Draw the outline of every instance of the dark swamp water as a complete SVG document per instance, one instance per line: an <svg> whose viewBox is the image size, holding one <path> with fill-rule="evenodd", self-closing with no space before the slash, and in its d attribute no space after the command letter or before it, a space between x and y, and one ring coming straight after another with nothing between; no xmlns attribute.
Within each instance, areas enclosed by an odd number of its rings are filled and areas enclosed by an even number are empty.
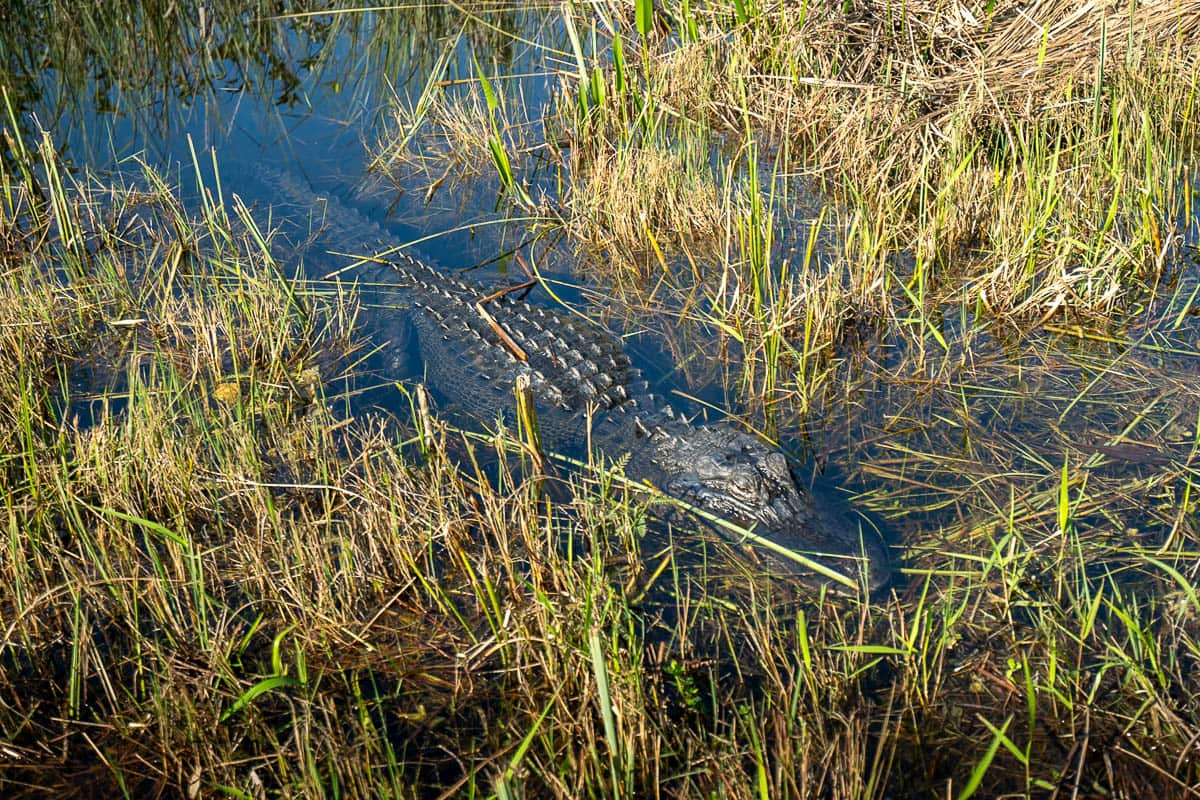
<svg viewBox="0 0 1200 800"><path fill-rule="evenodd" d="M474 180L397 187L370 175L371 149L392 127L394 97L416 105L427 85L475 85L481 69L530 120L521 140L536 142L545 136L540 120L554 101L568 44L561 24L542 9L470 19L448 6L382 12L280 17L186 8L193 31L172 18L161 31L149 22L83 33L51 30L37 5L14 11L4 34L8 94L27 141L47 131L70 165L126 184L140 181L139 160L170 177L194 203L200 185L238 196L283 233L280 258L312 278L344 270L353 260L304 241L322 226L321 214L277 189L281 173L319 198L332 197L413 256L446 269L468 269L483 283L523 280L522 260L536 263L565 301L619 334L656 389L690 410L719 415L724 408L775 431L824 496L847 496L882 520L915 575L969 568L988 556L980 529L1012 528L1007 543L1049 564L1060 552L1051 544L1063 462L1071 467L1072 520L1099 547L1080 557L1088 571L1121 570L1136 553L1155 549L1196 527L1194 490L1200 435L1200 361L1194 214L1180 208L1175 222L1185 241L1159 295L1108 329L1049 323L1027 333L990 326L959 307L944 309L938 320L946 351L929 357L919 334L921 324L871 326L844 342L830 381L807 402L764 403L740 376L737 345L702 323L629 307L562 236L552 237L506 202L491 164ZM777 259L795 251L824 201L796 180L778 222ZM563 172L535 155L522 177L531 196L553 195ZM380 390L360 396L357 411L372 403L401 416L409 405L382 377ZM369 292L364 326L380 328L389 309L371 304ZM834 261L837 239L830 235L818 260Z"/></svg>

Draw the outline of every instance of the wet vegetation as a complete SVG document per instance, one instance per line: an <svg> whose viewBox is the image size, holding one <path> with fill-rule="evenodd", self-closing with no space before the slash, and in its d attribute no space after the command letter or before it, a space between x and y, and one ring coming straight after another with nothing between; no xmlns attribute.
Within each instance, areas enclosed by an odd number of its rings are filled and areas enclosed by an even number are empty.
<svg viewBox="0 0 1200 800"><path fill-rule="evenodd" d="M0 788L3 796L468 797L1191 797L1200 795L1200 538L1196 508L1200 422L1196 165L1200 5L775 3L734 0L701 4L427 5L385 11L236 3L19 3L3 13L5 118L0 233ZM522 431L458 431L439 421L418 387L377 370L382 314L359 260L322 251L319 215L269 195L256 203L221 155L189 141L183 167L160 168L124 151L115 170L87 163L77 135L111 107L159 127L230 94L304 108L320 87L352 98L372 177L329 190L432 241L468 232L467 259L539 277L541 303L583 298L576 311L669 355L676 389L709 404L714 385L746 425L780 439L891 530L897 577L883 593L832 594L766 576L756 556L679 517L665 534L652 497L624 489L619 467L542 473Z"/></svg>

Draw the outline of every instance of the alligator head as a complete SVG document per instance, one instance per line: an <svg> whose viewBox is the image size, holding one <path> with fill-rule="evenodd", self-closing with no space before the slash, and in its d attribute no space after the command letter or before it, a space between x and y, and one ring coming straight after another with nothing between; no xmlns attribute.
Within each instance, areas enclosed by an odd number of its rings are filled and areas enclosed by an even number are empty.
<svg viewBox="0 0 1200 800"><path fill-rule="evenodd" d="M847 514L819 503L795 480L784 453L753 436L724 425L716 425L654 431L652 459L661 490L718 518L751 531L796 573L816 583L830 584L837 581L822 573L822 566L856 582L864 575L870 591L887 584L890 574L886 551L869 525L861 525ZM779 552L773 545L795 554L790 557Z"/></svg>

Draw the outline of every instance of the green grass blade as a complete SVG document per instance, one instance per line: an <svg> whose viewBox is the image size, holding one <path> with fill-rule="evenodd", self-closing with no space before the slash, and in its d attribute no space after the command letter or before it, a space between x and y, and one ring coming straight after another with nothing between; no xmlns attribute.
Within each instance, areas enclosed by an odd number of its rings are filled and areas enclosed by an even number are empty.
<svg viewBox="0 0 1200 800"><path fill-rule="evenodd" d="M983 757L973 770L966 784L957 796L957 800L966 800L974 795L979 788L997 752L1004 742L1006 738L1005 734L1014 717L1010 715L999 730L994 732L993 739Z"/></svg>

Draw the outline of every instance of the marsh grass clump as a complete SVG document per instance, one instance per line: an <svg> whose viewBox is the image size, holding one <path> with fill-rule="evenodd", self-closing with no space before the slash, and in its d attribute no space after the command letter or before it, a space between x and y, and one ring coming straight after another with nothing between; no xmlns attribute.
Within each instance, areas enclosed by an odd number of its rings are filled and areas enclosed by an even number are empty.
<svg viewBox="0 0 1200 800"><path fill-rule="evenodd" d="M414 105L398 104L393 107L393 118L380 139L372 169L398 186L411 184L413 174L420 174L427 183L430 195L447 179L453 185L482 178L494 169L490 141L499 134L508 154L523 150L524 142L515 136L521 129L511 123L500 105L494 113L490 112L482 90L476 84L459 91L431 82ZM521 167L514 157L514 166Z"/></svg>
<svg viewBox="0 0 1200 800"><path fill-rule="evenodd" d="M1181 167L1195 147L1196 56L1181 43L1200 26L1195 9L1155 3L1129 15L1124 9L1076 8L1048 2L1026 10L997 4L983 19L931 7L911 7L898 16L885 6L860 5L845 15L827 7L807 15L771 14L735 37L733 46L752 60L750 88L727 100L731 108L750 107L763 129L824 178L835 198L880 220L877 248L912 254L915 270L948 278L949 301L959 294L993 314L1039 319L1060 314L1100 315L1124 309L1157 270L1171 242L1170 222L1176 215Z"/></svg>
<svg viewBox="0 0 1200 800"><path fill-rule="evenodd" d="M748 165L736 146L707 125L704 85L721 77L707 49L683 44L641 64L644 74L617 58L618 77L595 73L590 82L578 84L565 80L547 120L558 158L570 180L560 201L563 226L582 247L580 254L619 281L622 271L666 273L687 287L693 278L717 278L722 265L737 259L735 221L746 215L751 202L745 174Z"/></svg>
<svg viewBox="0 0 1200 800"><path fill-rule="evenodd" d="M678 254L707 273L709 264L718 263L724 250L728 207L722 196L722 188L706 168L696 166L695 156L651 144L643 147L610 148L605 154L590 153L587 164L578 165L569 198L570 214L564 220L574 239L583 245L598 270L607 272L620 281L623 267L638 265L640 271L661 271L663 248Z"/></svg>

